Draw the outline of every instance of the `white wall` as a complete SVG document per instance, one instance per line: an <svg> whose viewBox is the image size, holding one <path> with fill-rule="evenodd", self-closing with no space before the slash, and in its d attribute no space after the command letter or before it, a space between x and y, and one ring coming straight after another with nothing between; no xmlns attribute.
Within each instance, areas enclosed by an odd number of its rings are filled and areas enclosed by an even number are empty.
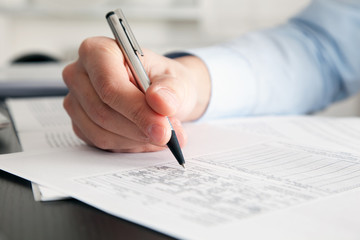
<svg viewBox="0 0 360 240"><path fill-rule="evenodd" d="M307 5L310 0L177 0L42 0L0 0L0 65L6 64L9 60L22 54L32 52L42 52L50 54L66 61L75 59L77 55L77 49L82 40L90 36L96 36L100 35L112 37L104 16L107 11L121 6L131 22L131 26L141 46L151 49L159 53L179 49L198 47L223 41L240 35L248 31L275 25L284 21ZM341 116L346 115L360 115L360 96L336 105L321 114Z"/></svg>
<svg viewBox="0 0 360 240"><path fill-rule="evenodd" d="M0 64L12 57L30 51L42 51L51 53L64 59L74 57L75 50L83 39L90 36L104 35L112 36L104 17L107 10L111 10L113 6L128 6L131 2L130 19L133 30L142 46L154 49L159 52L175 49L202 46L222 41L239 35L247 31L273 25L283 21L303 7L310 0L179 0L75 0L30 0L0 0L0 32L2 41L7 41L6 46L1 49L2 53ZM199 17L178 17L177 21L170 17L155 17L148 13L152 10L151 5L159 7L173 5L175 9L179 7L180 3L185 3L197 10ZM150 11L144 11L143 7L136 8L136 3L143 5ZM19 2L14 8L8 4L12 1ZM136 10L144 13L142 18L140 14L133 14ZM80 8L81 4L86 2L85 6ZM1 22L3 18L5 23Z"/></svg>

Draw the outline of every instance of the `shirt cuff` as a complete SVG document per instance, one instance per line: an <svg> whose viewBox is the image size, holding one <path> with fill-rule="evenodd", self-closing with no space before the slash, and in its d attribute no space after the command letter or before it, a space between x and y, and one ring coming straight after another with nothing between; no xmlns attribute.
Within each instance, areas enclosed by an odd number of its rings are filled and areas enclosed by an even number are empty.
<svg viewBox="0 0 360 240"><path fill-rule="evenodd" d="M220 45L211 47L190 50L186 52L199 58L204 62L208 69L210 75L212 87L211 88L211 96L208 108L200 120L210 120L212 119L250 115L255 107L257 96L257 83L256 78L249 62L243 57L229 48Z"/></svg>

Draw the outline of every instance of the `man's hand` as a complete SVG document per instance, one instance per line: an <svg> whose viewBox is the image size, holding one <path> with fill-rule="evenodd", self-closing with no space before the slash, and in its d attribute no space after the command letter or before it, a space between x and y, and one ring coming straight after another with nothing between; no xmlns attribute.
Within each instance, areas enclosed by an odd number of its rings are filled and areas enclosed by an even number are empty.
<svg viewBox="0 0 360 240"><path fill-rule="evenodd" d="M181 121L188 121L197 119L203 114L208 104L210 96L210 81L206 67L200 59L192 56L183 57L173 60L156 54L150 51L144 50L143 65L150 79L151 84L145 95L138 89L121 51L113 39L102 37L86 39L79 48L79 59L65 68L63 72L63 78L69 89L69 94L65 97L64 106L72 120L73 128L78 137L90 145L103 149L118 152L134 152L157 151L163 149L171 135L170 125L164 116L168 116L176 132L180 145L184 146L186 142L186 135L181 126Z"/></svg>

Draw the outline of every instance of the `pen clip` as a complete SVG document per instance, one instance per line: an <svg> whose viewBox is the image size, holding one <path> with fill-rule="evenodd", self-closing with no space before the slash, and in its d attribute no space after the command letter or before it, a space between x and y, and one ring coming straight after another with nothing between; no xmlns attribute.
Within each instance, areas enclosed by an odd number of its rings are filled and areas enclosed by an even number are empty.
<svg viewBox="0 0 360 240"><path fill-rule="evenodd" d="M123 28L132 46L134 51L138 53L142 56L144 55L139 44L138 43L125 17L121 9L116 9L115 12L119 20L119 21Z"/></svg>

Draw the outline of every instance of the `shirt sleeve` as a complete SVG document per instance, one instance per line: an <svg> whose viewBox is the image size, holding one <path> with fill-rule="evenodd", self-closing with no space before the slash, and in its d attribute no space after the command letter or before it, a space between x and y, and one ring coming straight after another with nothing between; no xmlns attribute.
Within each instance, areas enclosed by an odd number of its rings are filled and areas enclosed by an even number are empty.
<svg viewBox="0 0 360 240"><path fill-rule="evenodd" d="M349 96L360 90L360 2L356 0L314 0L305 10L284 24L274 28L250 33L228 42L215 46L189 50L188 52L202 59L208 67L212 83L212 93L209 106L202 119L211 119L225 117L279 114L301 114L314 112L324 108L333 102Z"/></svg>

